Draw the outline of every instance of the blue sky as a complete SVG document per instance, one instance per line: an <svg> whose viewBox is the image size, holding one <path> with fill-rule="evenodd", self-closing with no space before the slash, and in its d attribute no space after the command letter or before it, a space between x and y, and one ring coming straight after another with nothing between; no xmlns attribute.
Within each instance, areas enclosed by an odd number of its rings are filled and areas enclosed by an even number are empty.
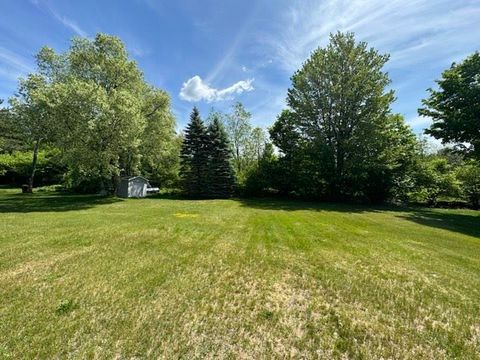
<svg viewBox="0 0 480 360"><path fill-rule="evenodd" d="M97 31L116 35L124 40L131 55L138 63L148 82L169 92L179 128L184 126L193 105L197 105L205 116L212 107L226 111L234 101L242 101L253 116L253 123L263 127L269 126L284 106L290 77L315 48L327 44L329 33L339 31L354 31L357 39L365 41L380 51L391 53L391 58L386 68L390 75L397 97L393 110L402 114L418 134L430 121L418 117L416 111L428 87L434 86L434 80L454 61L458 61L480 48L480 0L411 0L356 0L352 1L332 0L201 0L134 0L128 1L102 0L65 1L31 0L0 0L0 98L6 99L15 92L17 78L35 69L33 55L45 44L61 52L66 49L72 36L94 36Z"/></svg>

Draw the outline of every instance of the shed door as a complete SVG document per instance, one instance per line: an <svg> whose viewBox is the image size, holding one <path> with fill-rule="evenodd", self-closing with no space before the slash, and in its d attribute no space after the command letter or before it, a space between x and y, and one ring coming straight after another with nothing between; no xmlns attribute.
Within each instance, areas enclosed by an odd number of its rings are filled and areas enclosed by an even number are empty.
<svg viewBox="0 0 480 360"><path fill-rule="evenodd" d="M147 186L145 182L141 179L131 180L129 187L129 196L132 197L145 197L146 195L146 190Z"/></svg>

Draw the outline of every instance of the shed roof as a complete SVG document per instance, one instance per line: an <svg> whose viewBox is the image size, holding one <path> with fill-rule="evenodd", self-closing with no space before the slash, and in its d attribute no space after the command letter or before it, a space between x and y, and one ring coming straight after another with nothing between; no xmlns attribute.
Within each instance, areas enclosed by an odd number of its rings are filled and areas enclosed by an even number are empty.
<svg viewBox="0 0 480 360"><path fill-rule="evenodd" d="M141 179L147 182L148 182L148 179L144 178L146 177L140 176L133 176L129 177L122 177L121 180L130 181L137 179Z"/></svg>

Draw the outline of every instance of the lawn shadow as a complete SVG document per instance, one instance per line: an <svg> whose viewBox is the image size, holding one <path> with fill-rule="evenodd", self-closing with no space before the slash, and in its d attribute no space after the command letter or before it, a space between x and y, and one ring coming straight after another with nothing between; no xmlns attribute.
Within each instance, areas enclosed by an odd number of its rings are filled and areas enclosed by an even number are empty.
<svg viewBox="0 0 480 360"><path fill-rule="evenodd" d="M305 210L314 211L326 211L348 213L395 212L394 216L426 226L447 230L464 234L466 235L480 238L480 212L469 214L456 209L446 210L433 209L418 207L410 207L390 204L378 205L374 205L350 203L340 203L305 201L286 199L264 198L249 198L247 199L238 199L242 206L264 210L297 211Z"/></svg>
<svg viewBox="0 0 480 360"><path fill-rule="evenodd" d="M82 195L61 193L45 192L46 193L23 194L19 193L11 194L0 194L0 213L18 213L41 212L62 212L88 209L96 206L114 203L123 200L113 197L106 197L98 195Z"/></svg>
<svg viewBox="0 0 480 360"><path fill-rule="evenodd" d="M292 199L268 198L240 198L235 200L240 202L242 206L256 209L267 210L296 211L306 210L313 211L327 211L351 213L373 212L390 211L405 211L404 207L388 204L377 204L375 205L369 204L330 202L326 202Z"/></svg>
<svg viewBox="0 0 480 360"><path fill-rule="evenodd" d="M412 209L405 214L400 215L401 218L426 226L438 228L464 234L470 236L480 238L480 212L471 214L459 213L458 210L450 210L447 212L442 212L425 209Z"/></svg>

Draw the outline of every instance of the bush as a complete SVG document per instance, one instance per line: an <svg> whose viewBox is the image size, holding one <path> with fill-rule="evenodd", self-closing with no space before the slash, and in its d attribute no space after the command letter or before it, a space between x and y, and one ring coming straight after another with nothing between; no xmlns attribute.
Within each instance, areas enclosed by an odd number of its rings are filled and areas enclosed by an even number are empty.
<svg viewBox="0 0 480 360"><path fill-rule="evenodd" d="M0 154L0 184L7 185L20 185L27 182L31 172L32 152L14 151L16 152ZM34 184L38 186L56 184L62 182L64 168L60 162L60 153L58 149L46 149L39 152Z"/></svg>
<svg viewBox="0 0 480 360"><path fill-rule="evenodd" d="M415 187L409 194L409 201L414 202L425 203L429 206L436 206L437 202L442 198L455 199L460 195L460 185L457 179L452 165L449 164L446 158L438 156L430 156L420 160L415 173Z"/></svg>
<svg viewBox="0 0 480 360"><path fill-rule="evenodd" d="M457 177L461 182L461 191L464 198L466 198L474 209L478 209L480 206L480 163L472 161L461 166L457 168L456 173L457 173Z"/></svg>

